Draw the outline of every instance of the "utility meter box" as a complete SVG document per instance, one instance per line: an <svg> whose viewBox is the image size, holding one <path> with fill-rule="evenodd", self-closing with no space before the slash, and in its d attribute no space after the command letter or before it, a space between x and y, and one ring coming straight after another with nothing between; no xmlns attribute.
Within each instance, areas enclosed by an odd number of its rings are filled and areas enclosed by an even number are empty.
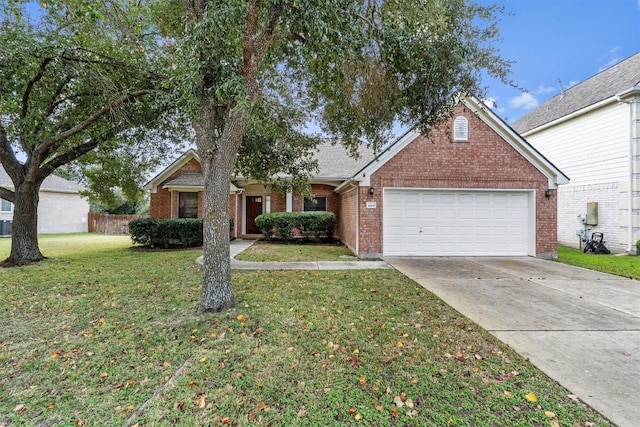
<svg viewBox="0 0 640 427"><path fill-rule="evenodd" d="M598 224L598 202L588 202L587 205L587 210L586 225L592 225L594 226Z"/></svg>

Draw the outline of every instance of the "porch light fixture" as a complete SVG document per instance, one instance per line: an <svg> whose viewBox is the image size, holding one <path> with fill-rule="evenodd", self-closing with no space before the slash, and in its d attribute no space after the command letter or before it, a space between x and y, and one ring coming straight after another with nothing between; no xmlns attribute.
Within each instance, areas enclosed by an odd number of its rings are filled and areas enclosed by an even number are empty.
<svg viewBox="0 0 640 427"><path fill-rule="evenodd" d="M375 188L374 187L370 187L369 189L369 193L370 195L374 195L375 191Z"/></svg>
<svg viewBox="0 0 640 427"><path fill-rule="evenodd" d="M550 198L551 194L552 194L552 190L551 189L547 189L544 194L546 198Z"/></svg>

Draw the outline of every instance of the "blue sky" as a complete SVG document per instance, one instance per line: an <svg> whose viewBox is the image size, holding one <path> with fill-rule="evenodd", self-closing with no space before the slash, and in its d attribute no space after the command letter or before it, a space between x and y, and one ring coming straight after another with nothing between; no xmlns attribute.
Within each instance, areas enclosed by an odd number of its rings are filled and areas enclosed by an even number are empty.
<svg viewBox="0 0 640 427"><path fill-rule="evenodd" d="M501 18L499 25L503 41L497 46L503 58L515 61L512 67L511 80L528 92L522 92L496 81L488 80L484 82L488 87L487 96L498 104L494 111L510 124L546 100L560 93L559 79L565 89L640 51L640 0L475 0L480 4L495 4L504 7L505 11Z"/></svg>

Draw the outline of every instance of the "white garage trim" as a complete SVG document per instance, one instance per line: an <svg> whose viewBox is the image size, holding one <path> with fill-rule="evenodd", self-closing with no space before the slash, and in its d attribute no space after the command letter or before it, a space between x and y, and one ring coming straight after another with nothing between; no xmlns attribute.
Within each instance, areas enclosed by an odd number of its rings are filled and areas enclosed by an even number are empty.
<svg viewBox="0 0 640 427"><path fill-rule="evenodd" d="M535 189L461 189L383 188L383 256L535 256L536 231L535 226Z"/></svg>

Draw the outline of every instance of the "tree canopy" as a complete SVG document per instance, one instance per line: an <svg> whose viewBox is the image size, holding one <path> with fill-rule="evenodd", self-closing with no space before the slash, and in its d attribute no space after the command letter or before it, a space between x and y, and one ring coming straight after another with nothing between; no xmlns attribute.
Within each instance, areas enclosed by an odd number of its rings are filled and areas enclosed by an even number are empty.
<svg viewBox="0 0 640 427"><path fill-rule="evenodd" d="M263 164L264 154L289 165L292 172L301 171L307 165L278 154L278 146L285 150L295 146L299 155L317 142L302 133L302 125L313 118L326 133L356 151L359 144L366 143L376 148L387 142L392 127L399 122L427 131L448 113L460 94L484 95L480 79L483 73L507 81L508 63L499 56L494 46L498 8L478 5L466 0L217 0L175 0L165 3L161 27L177 41L174 84L182 109L190 116L205 178L204 210L205 230L203 295L199 311L217 311L234 305L225 235L227 222L226 201L229 178L240 152L250 160L247 167Z"/></svg>
<svg viewBox="0 0 640 427"><path fill-rule="evenodd" d="M13 182L13 189L0 188L0 196L15 204L12 249L8 264L36 261L42 258L37 245L36 231L38 190L43 180L57 169L75 161L75 168L85 168L90 179L105 194L119 186L131 194L141 181L141 174L156 164L180 131L182 123L171 111L167 87L166 72L170 67L157 31L151 21L147 3L127 0L111 0L103 2L53 0L42 4L42 9L30 2L10 1L0 5L0 138L0 162Z"/></svg>

